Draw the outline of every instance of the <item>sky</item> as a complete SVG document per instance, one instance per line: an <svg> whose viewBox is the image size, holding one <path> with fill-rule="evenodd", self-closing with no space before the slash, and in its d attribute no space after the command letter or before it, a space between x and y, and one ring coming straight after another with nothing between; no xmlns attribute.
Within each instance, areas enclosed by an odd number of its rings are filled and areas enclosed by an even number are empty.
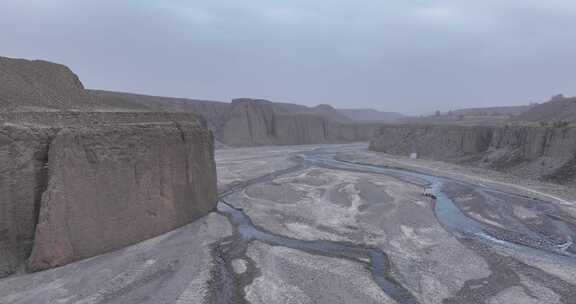
<svg viewBox="0 0 576 304"><path fill-rule="evenodd" d="M459 108L501 105L517 105L544 101L555 94L576 95L576 1L571 0L218 0L1 0L0 5L0 56L47 60L65 64L78 74L87 88L114 90L156 95L227 101L240 96L309 105L328 104L342 108L370 108L414 114L422 114Z"/></svg>

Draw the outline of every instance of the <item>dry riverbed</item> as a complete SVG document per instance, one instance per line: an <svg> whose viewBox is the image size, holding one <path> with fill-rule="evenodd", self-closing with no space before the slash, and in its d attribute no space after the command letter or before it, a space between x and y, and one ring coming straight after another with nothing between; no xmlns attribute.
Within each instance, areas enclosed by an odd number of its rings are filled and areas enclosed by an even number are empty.
<svg viewBox="0 0 576 304"><path fill-rule="evenodd" d="M440 304L461 303L576 303L576 248L571 242L576 235L575 196L570 189L527 181L512 180L505 175L435 162L404 159L366 151L366 145L342 145L224 149L216 151L222 203L212 214L176 231L122 250L48 271L11 277L0 281L0 303L331 303L436 303ZM424 188L434 187L438 200L423 196ZM386 171L388 166L425 173L421 175L407 171Z"/></svg>

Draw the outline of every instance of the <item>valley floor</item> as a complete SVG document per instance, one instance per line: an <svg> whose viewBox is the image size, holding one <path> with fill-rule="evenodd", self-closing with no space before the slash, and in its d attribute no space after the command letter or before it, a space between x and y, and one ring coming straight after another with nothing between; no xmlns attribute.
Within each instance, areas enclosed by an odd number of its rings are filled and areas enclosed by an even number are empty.
<svg viewBox="0 0 576 304"><path fill-rule="evenodd" d="M519 181L501 174L441 163L404 159L367 151L366 144L342 145L269 147L216 150L221 200L218 210L192 224L162 236L122 250L44 272L17 276L0 280L0 303L370 303L507 303L576 303L576 214L576 196L571 189L529 181Z"/></svg>

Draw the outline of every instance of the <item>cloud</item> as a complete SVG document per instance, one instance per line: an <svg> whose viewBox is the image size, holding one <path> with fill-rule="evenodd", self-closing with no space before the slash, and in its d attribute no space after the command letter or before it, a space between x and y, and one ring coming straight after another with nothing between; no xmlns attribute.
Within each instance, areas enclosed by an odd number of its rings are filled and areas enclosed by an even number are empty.
<svg viewBox="0 0 576 304"><path fill-rule="evenodd" d="M415 10L415 15L422 18L436 20L452 20L460 18L460 12L456 9L452 7L440 6L434 6L432 7L419 8Z"/></svg>
<svg viewBox="0 0 576 304"><path fill-rule="evenodd" d="M296 8L282 7L274 7L272 8L267 8L259 10L260 15L267 21L273 22L288 23L294 24L302 22L313 18L318 15L310 11L305 10Z"/></svg>
<svg viewBox="0 0 576 304"><path fill-rule="evenodd" d="M451 2L436 3L438 4L422 7L417 7L412 10L412 18L416 18L417 21L426 26L430 26L434 29L439 29L451 32L455 31L464 32L468 31L473 32L480 32L493 29L500 24L499 16L489 7L484 7Z"/></svg>
<svg viewBox="0 0 576 304"><path fill-rule="evenodd" d="M219 21L219 17L212 13L201 9L193 8L186 8L175 11L175 14L178 15L185 20L198 24L211 24Z"/></svg>
<svg viewBox="0 0 576 304"><path fill-rule="evenodd" d="M143 4L143 8L149 11L156 12L160 11L176 18L181 21L197 25L208 25L223 21L221 16L213 11L203 7L197 6L193 6L177 1L154 1Z"/></svg>

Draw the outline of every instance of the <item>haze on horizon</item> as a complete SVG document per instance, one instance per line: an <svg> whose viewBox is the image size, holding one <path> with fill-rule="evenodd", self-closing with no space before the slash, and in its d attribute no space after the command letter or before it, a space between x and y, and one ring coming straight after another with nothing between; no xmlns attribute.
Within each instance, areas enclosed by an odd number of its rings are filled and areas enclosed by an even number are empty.
<svg viewBox="0 0 576 304"><path fill-rule="evenodd" d="M63 0L3 0L0 4L1 19L0 55L19 58L42 59L65 64L78 74L88 88L115 90L164 96L173 96L226 101L236 97L252 97L311 105L326 103L343 108L370 108L414 114L468 107L525 104L546 99L555 94L576 95L575 75L576 65L576 2L572 0L488 0L482 1L434 0L428 1L310 0L246 1L218 0L206 1L162 0L95 0L85 1Z"/></svg>

